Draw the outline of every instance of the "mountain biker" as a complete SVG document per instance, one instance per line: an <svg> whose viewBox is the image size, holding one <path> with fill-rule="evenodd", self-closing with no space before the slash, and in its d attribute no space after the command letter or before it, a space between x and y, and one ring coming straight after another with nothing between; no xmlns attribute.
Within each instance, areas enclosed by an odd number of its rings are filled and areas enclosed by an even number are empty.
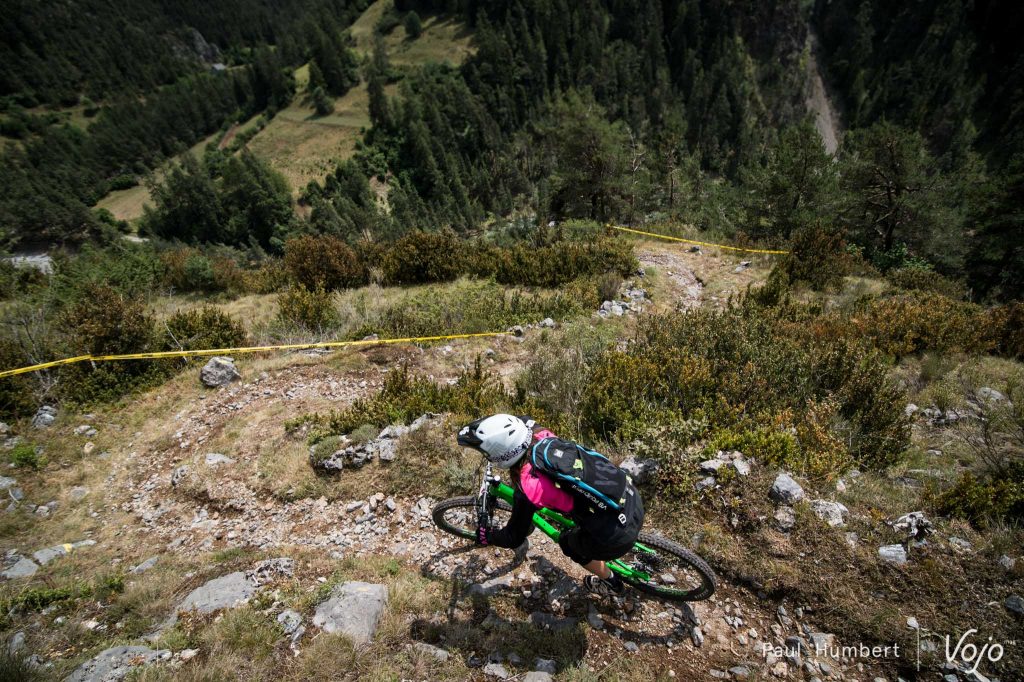
<svg viewBox="0 0 1024 682"><path fill-rule="evenodd" d="M549 430L538 426L529 418L503 414L497 414L475 420L461 429L457 437L459 445L477 450L496 467L510 470L514 492L511 518L503 529L479 526L476 539L477 544L509 548L519 548L534 529L532 518L537 508L546 507L568 516L578 525L560 534L559 545L565 555L592 573L583 580L588 591L606 596L623 593L625 586L621 578L607 567L606 561L616 559L627 553L636 541L643 522L644 512L641 497L626 474L602 456L571 441L562 440ZM558 470L550 466L552 456L571 463L570 473L578 473L579 477L560 475Z"/></svg>

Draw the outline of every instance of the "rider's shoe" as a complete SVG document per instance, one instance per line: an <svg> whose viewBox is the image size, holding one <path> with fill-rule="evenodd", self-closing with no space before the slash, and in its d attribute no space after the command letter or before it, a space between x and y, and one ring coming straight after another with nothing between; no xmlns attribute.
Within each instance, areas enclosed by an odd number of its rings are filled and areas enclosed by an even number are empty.
<svg viewBox="0 0 1024 682"><path fill-rule="evenodd" d="M621 595L625 590L625 584L618 575L613 574L607 579L603 579L595 575L589 575L585 577L584 584L587 590L591 593L603 596L612 596Z"/></svg>

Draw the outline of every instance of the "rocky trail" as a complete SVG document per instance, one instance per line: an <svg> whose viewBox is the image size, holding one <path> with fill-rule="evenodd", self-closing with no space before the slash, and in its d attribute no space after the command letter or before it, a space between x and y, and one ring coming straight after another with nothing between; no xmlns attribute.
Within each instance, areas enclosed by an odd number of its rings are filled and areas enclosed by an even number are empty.
<svg viewBox="0 0 1024 682"><path fill-rule="evenodd" d="M690 605L668 604L633 594L605 602L582 591L582 572L539 532L518 552L481 548L437 530L429 515L435 500L418 495L386 495L369 481L358 495L301 496L267 463L286 459L291 467L310 467L303 434L285 434L285 421L305 413L344 406L377 390L389 370L403 360L434 368L436 381L448 381L480 354L480 348L466 341L438 348L397 351L353 369L298 359L197 395L173 415L157 414L130 436L114 424L85 423L73 431L85 452L106 436L109 448L97 455L106 474L93 491L83 486L72 505L85 510L92 527L73 543L53 546L41 561L37 546L7 552L8 579L32 574L41 563L63 561L69 553L107 552L128 571L129 581L155 568L168 555L200 561L211 553L243 550L274 558L200 582L193 573L169 588L181 599L149 641L173 624L179 611L212 612L252 601L284 577L314 586L329 576L300 568L301 556L317 555L331 560L391 557L429 579L443 582L450 596L447 610L410 626L411 646L440 661L457 655L481 677L542 680L569 665L580 665L599 675L627 657L640 657L655 677L746 679L871 680L877 677L863 663L814 654L815 644L835 643L833 635L816 630L810 608L790 613L723 579L713 599ZM371 641L387 600L387 588L348 581L337 585L312 614L296 612L273 599L259 601L280 624L292 650L300 651L323 632L345 631L358 643ZM105 649L68 679L93 682L120 679L136 664L184 665L198 652L161 650L135 644ZM654 251L641 254L641 263L663 270L678 305L699 306L703 286L683 256ZM516 638L523 626L558 637L576 637L580 643L569 661L535 660L528 639ZM363 476L380 467L397 466L394 444L410 428L391 426L364 448ZM486 357L502 375L522 361L523 345L518 338L498 339ZM467 627L502 634L502 646L489 651L460 651L456 634ZM412 428L434 428L440 421L426 414ZM64 502L38 506L58 515L69 512ZM353 476L352 451L338 476ZM646 298L627 294L627 303Z"/></svg>

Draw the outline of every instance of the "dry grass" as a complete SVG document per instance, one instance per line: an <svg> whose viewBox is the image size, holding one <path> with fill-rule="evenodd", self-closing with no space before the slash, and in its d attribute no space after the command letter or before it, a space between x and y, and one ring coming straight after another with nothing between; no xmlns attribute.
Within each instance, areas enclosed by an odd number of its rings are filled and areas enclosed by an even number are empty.
<svg viewBox="0 0 1024 682"><path fill-rule="evenodd" d="M110 211L116 219L121 220L133 221L141 217L147 205L152 206L152 197L149 191L145 186L140 184L128 189L112 191L97 203L97 207Z"/></svg>
<svg viewBox="0 0 1024 682"><path fill-rule="evenodd" d="M423 33L415 40L409 40L404 28L401 24L385 37L385 43L391 63L399 67L413 67L429 62L446 62L455 66L459 65L476 51L471 45L472 35L465 26L450 19L436 16L423 16ZM349 29L359 51L368 55L372 49L374 27L382 15L393 6L393 0L376 0Z"/></svg>
<svg viewBox="0 0 1024 682"><path fill-rule="evenodd" d="M295 195L299 194L310 181L321 182L343 160L354 154L355 144L369 125L369 98L366 85L361 83L336 100L334 113L319 117L304 93L305 85L308 81L308 65L296 70L297 87L299 92L288 107L278 113L248 144L248 148L285 176Z"/></svg>

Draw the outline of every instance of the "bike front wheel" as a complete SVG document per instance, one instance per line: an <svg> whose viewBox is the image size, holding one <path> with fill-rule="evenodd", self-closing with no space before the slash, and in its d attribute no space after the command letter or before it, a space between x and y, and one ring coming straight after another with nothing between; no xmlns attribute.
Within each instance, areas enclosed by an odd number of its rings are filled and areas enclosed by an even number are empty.
<svg viewBox="0 0 1024 682"><path fill-rule="evenodd" d="M435 505L432 511L433 522L442 530L464 539L475 540L477 532L477 496L464 496L444 500ZM496 527L503 527L511 515L511 506L503 500L493 498L491 507L492 517L492 524Z"/></svg>
<svg viewBox="0 0 1024 682"><path fill-rule="evenodd" d="M716 590L716 580L714 572L703 559L678 544L660 536L642 532L632 550L617 561L629 570L619 572L624 581L640 591L668 601L699 601L708 599Z"/></svg>

